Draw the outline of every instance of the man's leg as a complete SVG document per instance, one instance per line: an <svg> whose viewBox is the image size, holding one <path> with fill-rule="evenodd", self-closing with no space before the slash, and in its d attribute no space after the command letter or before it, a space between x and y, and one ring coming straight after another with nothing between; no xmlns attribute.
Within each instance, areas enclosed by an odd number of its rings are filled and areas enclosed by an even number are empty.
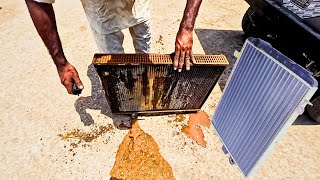
<svg viewBox="0 0 320 180"><path fill-rule="evenodd" d="M133 39L133 44L135 48L136 53L141 54L143 54L150 53L151 37L151 31L150 20L148 20L137 25L129 28L129 30Z"/></svg>
<svg viewBox="0 0 320 180"><path fill-rule="evenodd" d="M120 31L114 33L108 34L101 34L97 32L92 28L91 27L93 35L97 45L100 52L101 53L109 53L120 54L124 53L123 45L123 41L124 37L123 33Z"/></svg>
<svg viewBox="0 0 320 180"><path fill-rule="evenodd" d="M123 33L120 31L115 33L109 34L101 34L97 33L92 27L92 32L95 39L97 45L99 49L100 53L108 53L119 54L123 54L124 52L123 45L122 47L124 37ZM113 120L114 125L119 129L126 129L131 128L131 118L130 116L109 114L108 116L112 118ZM101 106L101 113L106 115L109 113L104 105ZM92 92L92 94L91 98L95 98L100 102L99 98L105 98L103 94L103 97L96 97L94 96L96 92ZM89 114L84 121L88 123L93 122L93 120L89 121L91 116ZM98 82L100 85L100 81L96 81L92 79L89 77L91 79L92 83L92 88L94 89L95 87L94 82Z"/></svg>

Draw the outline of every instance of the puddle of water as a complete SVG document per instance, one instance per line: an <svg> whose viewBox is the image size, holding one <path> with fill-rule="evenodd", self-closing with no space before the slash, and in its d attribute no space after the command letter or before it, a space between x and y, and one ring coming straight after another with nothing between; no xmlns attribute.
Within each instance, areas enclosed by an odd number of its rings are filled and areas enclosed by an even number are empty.
<svg viewBox="0 0 320 180"><path fill-rule="evenodd" d="M125 137L123 141L120 145L116 156L116 160L114 165L110 173L112 179L174 179L174 178L171 166L168 163L161 155L159 151L159 148L153 137L143 131L135 119L133 122L132 128Z"/></svg>

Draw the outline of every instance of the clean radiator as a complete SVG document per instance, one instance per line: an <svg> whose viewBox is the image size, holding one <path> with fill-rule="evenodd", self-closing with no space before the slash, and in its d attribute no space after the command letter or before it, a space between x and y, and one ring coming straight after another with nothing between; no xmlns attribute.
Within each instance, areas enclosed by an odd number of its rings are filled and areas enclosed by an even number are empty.
<svg viewBox="0 0 320 180"><path fill-rule="evenodd" d="M317 89L318 84L308 71L295 63L275 49L268 43L259 39L251 38L246 40L238 59L226 85L221 99L212 119L212 123L223 144L223 150L230 155L230 162L236 164L245 176L249 176L254 173L266 158L273 148L297 117L298 115L302 114L310 99Z"/></svg>
<svg viewBox="0 0 320 180"><path fill-rule="evenodd" d="M195 55L195 59L197 63L193 65L189 72L184 69L181 73L173 70L172 63L173 56L166 54L95 54L93 61L99 75L109 103L113 113L120 114L131 114L150 115L175 113L192 112L199 110L211 92L225 68L229 63L224 55Z"/></svg>

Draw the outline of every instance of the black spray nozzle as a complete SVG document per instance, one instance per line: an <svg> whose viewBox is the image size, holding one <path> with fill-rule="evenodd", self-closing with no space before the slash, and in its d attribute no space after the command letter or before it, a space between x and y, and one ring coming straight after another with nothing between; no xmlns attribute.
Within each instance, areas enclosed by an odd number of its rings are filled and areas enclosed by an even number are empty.
<svg viewBox="0 0 320 180"><path fill-rule="evenodd" d="M73 82L72 87L72 94L75 95L80 95L82 91L82 89L79 89L76 84L77 83Z"/></svg>

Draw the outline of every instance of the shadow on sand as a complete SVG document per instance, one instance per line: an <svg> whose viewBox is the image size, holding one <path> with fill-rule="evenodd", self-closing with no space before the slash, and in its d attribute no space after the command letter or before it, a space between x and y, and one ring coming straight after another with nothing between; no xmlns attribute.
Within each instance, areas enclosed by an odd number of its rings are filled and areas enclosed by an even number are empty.
<svg viewBox="0 0 320 180"><path fill-rule="evenodd" d="M236 60L236 59L233 55L235 50L240 51L242 46L244 43L244 35L243 31L225 30L202 29L195 29L195 32L202 46L202 47L206 54L222 54L226 56L230 64L225 70L221 77L220 78L218 83L219 83L221 90L223 90L225 86L227 80L230 74Z"/></svg>
<svg viewBox="0 0 320 180"><path fill-rule="evenodd" d="M319 125L319 123L310 119L306 114L305 112L304 114L303 114L299 116L298 117L293 124L294 125Z"/></svg>
<svg viewBox="0 0 320 180"><path fill-rule="evenodd" d="M131 127L131 119L129 116L119 115L115 115L111 113L111 110L106 99L105 94L103 89L98 75L92 63L88 66L87 75L91 82L91 96L84 97L80 97L76 100L74 105L76 110L78 113L82 122L83 122L85 126L89 126L93 124L95 122L90 114L86 112L87 109L98 110L100 110L102 114L109 117L113 120L113 124L119 129L127 129Z"/></svg>

